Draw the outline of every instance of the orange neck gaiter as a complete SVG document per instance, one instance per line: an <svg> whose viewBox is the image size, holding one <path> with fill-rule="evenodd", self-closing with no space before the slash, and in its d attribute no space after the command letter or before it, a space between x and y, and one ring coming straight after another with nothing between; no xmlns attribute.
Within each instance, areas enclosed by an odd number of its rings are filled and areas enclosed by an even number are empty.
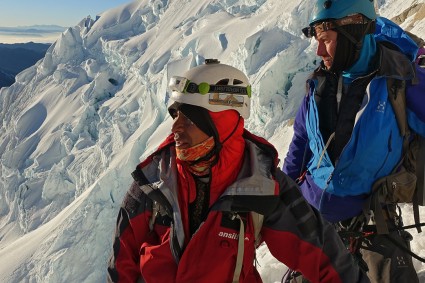
<svg viewBox="0 0 425 283"><path fill-rule="evenodd" d="M210 167L216 157L215 155L211 156L208 160L196 161L205 156L212 151L215 145L215 142L213 137L208 138L208 139L201 143L186 149L176 148L176 154L178 159L187 163L189 171L195 175L200 176L205 175L209 173Z"/></svg>

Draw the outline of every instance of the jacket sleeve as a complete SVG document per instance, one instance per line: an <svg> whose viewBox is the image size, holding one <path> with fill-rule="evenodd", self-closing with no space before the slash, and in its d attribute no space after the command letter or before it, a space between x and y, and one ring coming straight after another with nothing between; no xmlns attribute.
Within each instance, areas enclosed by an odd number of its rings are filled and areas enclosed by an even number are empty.
<svg viewBox="0 0 425 283"><path fill-rule="evenodd" d="M298 178L301 174L304 168L301 168L303 164L308 161L311 155L308 145L308 138L306 128L306 114L308 107L308 97L310 97L306 95L298 111L294 121L294 127L293 125L294 133L293 138L289 146L289 149L283 163L282 171L292 178L294 180ZM305 168L306 164L304 164Z"/></svg>
<svg viewBox="0 0 425 283"><path fill-rule="evenodd" d="M276 177L279 182L280 188L280 201L273 213L265 217L264 223L261 233L263 239L266 243L272 255L291 269L299 271L312 283L318 282L339 283L369 282L367 276L361 271L344 245L333 227L321 217L319 213L306 202L295 183L285 174L281 173Z"/></svg>
<svg viewBox="0 0 425 283"><path fill-rule="evenodd" d="M140 189L136 182L133 182L124 199L118 215L113 245L113 250L109 261L108 272L108 282L137 282L141 277L139 263L139 251L143 242L146 242L149 234L149 221L152 211L152 203Z"/></svg>
<svg viewBox="0 0 425 283"><path fill-rule="evenodd" d="M425 137L425 102L424 104L425 96L425 68L421 68L416 65L416 75L418 80L418 84L408 84L406 90L406 98L407 108L408 122L410 127L417 133L424 137Z"/></svg>

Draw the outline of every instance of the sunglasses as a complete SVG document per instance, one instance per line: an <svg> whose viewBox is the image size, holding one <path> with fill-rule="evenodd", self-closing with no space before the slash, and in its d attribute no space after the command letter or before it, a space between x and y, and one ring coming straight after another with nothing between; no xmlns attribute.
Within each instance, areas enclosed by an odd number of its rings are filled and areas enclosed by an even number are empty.
<svg viewBox="0 0 425 283"><path fill-rule="evenodd" d="M308 38L311 38L322 32L334 29L338 27L338 26L342 26L352 24L367 24L368 22L369 21L360 14L356 14L354 15L348 16L341 19L335 20L330 19L329 21L324 21L319 23L312 26L306 27L302 29L303 34Z"/></svg>

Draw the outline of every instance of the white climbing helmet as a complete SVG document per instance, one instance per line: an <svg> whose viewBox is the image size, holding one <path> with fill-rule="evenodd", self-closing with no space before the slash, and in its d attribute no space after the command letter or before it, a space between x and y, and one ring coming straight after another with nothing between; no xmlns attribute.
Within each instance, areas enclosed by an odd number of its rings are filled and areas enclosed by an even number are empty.
<svg viewBox="0 0 425 283"><path fill-rule="evenodd" d="M206 59L204 64L193 68L188 71L182 76L173 76L170 80L169 87L172 92L171 99L177 102L199 106L207 109L213 112L217 112L232 109L238 111L245 120L250 116L250 108L251 88L247 76L241 71L229 65L222 64L216 59Z"/></svg>

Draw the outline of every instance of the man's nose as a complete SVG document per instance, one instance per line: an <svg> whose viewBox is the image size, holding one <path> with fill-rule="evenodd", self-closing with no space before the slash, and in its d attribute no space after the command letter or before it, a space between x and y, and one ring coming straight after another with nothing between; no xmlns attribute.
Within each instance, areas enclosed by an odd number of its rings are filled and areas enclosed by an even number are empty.
<svg viewBox="0 0 425 283"><path fill-rule="evenodd" d="M184 128L184 124L182 120L183 120L180 115L176 115L178 116L174 119L171 130L174 133L181 132Z"/></svg>
<svg viewBox="0 0 425 283"><path fill-rule="evenodd" d="M177 116L175 117L173 122L171 131L174 133L177 133L182 132L186 130L186 128L190 126L189 124L191 121L186 118L180 111L177 111Z"/></svg>
<svg viewBox="0 0 425 283"><path fill-rule="evenodd" d="M327 56L327 53L325 44L322 42L318 41L318 45L316 50L316 54L319 56L323 57Z"/></svg>

